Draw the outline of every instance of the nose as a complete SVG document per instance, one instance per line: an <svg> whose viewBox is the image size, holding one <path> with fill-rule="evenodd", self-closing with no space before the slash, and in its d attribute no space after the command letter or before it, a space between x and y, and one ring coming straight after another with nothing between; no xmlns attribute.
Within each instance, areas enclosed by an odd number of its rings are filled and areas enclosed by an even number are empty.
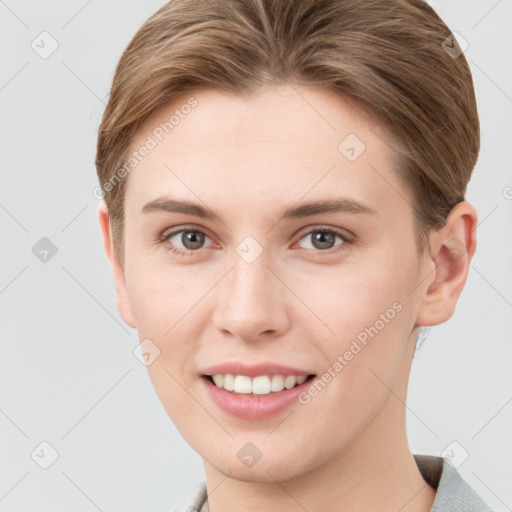
<svg viewBox="0 0 512 512"><path fill-rule="evenodd" d="M254 261L249 263L235 254L233 267L226 277L222 280L217 298L217 302L213 316L213 324L218 331L227 336L231 336L248 342L277 337L286 332L290 323L290 316L288 306L289 295L284 284L276 275L276 271L268 267L269 263L264 253Z"/></svg>

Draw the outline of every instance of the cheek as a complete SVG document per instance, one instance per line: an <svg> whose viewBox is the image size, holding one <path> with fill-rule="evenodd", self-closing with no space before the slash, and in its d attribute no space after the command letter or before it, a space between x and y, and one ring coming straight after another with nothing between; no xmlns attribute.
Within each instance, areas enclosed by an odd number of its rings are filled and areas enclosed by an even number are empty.
<svg viewBox="0 0 512 512"><path fill-rule="evenodd" d="M154 260L143 255L132 254L126 265L127 287L128 295L139 332L148 327L153 333L158 332L160 337L166 332L189 310L193 307L194 301L203 288L197 280L189 280L190 271L175 267L155 265Z"/></svg>
<svg viewBox="0 0 512 512"><path fill-rule="evenodd" d="M168 414L179 430L186 432L191 428L188 418L197 418L198 414L196 401L192 400L188 390L193 383L195 378L193 362L198 350L196 340L200 339L197 320L202 313L200 299L208 288L205 284L199 287L186 286L185 281L190 282L182 277L178 281L168 272L163 272L153 266L133 265L131 271L131 278L128 287L129 296L140 340L148 339L158 347L159 356L146 368L156 393Z"/></svg>
<svg viewBox="0 0 512 512"><path fill-rule="evenodd" d="M197 355L199 342L204 324L211 316L205 312L205 296L216 281L213 276L198 277L191 267L171 267L161 268L157 265L147 263L148 258L132 259L127 267L127 289L140 341L148 338L159 348L160 354L158 359L147 368L157 390L162 384L164 395L170 386L172 396L179 396L179 388L171 376L175 377L187 388L194 377L194 362Z"/></svg>
<svg viewBox="0 0 512 512"><path fill-rule="evenodd" d="M381 410L389 396L389 387L394 387L404 367L404 357L412 324L410 301L406 300L405 286L389 274L378 272L358 279L353 275L337 287L331 287L329 293L319 294L314 299L319 307L318 313L335 334L330 333L319 340L311 329L308 339L317 340L315 349L322 353L323 366L317 378L318 383L316 387L311 386L302 398L311 415L321 417L327 407L331 411L333 424L343 419L345 439L340 437L339 443L349 442L349 438L362 430Z"/></svg>
<svg viewBox="0 0 512 512"><path fill-rule="evenodd" d="M399 316L398 310L404 310L411 299L410 295L413 271L398 263L393 263L382 260L375 264L341 271L318 288L310 300L315 303L337 335L343 338L354 337L366 328L376 324L378 331L388 330L389 325L396 324Z"/></svg>
<svg viewBox="0 0 512 512"><path fill-rule="evenodd" d="M410 293L417 279L417 267L407 255L398 255L390 252L388 258L382 258L371 265L346 271L329 281L330 286L320 288L315 292L310 288L309 301L316 302L318 314L334 333L330 332L323 340L321 347L327 357L326 366L337 375L343 375L342 380L356 382L368 390L376 383L376 377L368 370L372 369L386 381L386 378L393 379L403 362L403 357L414 323L415 302L414 295Z"/></svg>

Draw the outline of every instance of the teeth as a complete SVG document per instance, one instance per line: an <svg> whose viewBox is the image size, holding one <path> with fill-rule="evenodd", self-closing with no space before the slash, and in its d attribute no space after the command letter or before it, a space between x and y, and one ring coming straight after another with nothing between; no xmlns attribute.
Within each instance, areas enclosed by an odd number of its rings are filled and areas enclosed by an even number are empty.
<svg viewBox="0 0 512 512"><path fill-rule="evenodd" d="M265 394L269 394L271 390L271 382L268 376L258 376L253 379L249 386L252 393L257 394L263 395ZM251 381L250 377L245 377L250 381ZM241 391L236 391L239 392Z"/></svg>
<svg viewBox="0 0 512 512"><path fill-rule="evenodd" d="M295 386L296 382L296 376L287 376L284 380L284 386L286 389L290 389Z"/></svg>
<svg viewBox="0 0 512 512"><path fill-rule="evenodd" d="M303 383L307 380L307 376L304 375L302 376L297 377L297 385L299 385Z"/></svg>
<svg viewBox="0 0 512 512"><path fill-rule="evenodd" d="M252 392L252 381L250 377L239 375L237 375L234 379L234 391L237 393L242 393L246 394Z"/></svg>
<svg viewBox="0 0 512 512"><path fill-rule="evenodd" d="M223 377L223 388L229 391L233 391L234 389L234 376L230 374L222 376L220 377L222 378Z"/></svg>
<svg viewBox="0 0 512 512"><path fill-rule="evenodd" d="M214 382L217 387L223 387L224 381L224 375L218 374L212 377Z"/></svg>
<svg viewBox="0 0 512 512"><path fill-rule="evenodd" d="M269 395L272 392L279 392L285 389L290 389L305 382L308 376L307 375L295 376L271 375L273 376L264 375L253 378L243 375L221 374L217 374L212 376L215 385L220 388L237 393L242 394Z"/></svg>
<svg viewBox="0 0 512 512"><path fill-rule="evenodd" d="M271 391L276 392L282 391L284 388L284 379L282 375L274 375L273 377L272 375L271 387Z"/></svg>

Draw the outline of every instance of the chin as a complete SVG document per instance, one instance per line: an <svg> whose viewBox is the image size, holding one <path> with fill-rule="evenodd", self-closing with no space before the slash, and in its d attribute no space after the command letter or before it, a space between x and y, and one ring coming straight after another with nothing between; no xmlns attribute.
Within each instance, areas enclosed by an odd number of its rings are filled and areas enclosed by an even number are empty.
<svg viewBox="0 0 512 512"><path fill-rule="evenodd" d="M208 464L224 475L243 482L266 483L284 482L300 476L314 469L315 465L321 465L321 460L316 464L305 454L303 449L298 449L302 443L294 443L294 447L290 446L289 449L262 447L260 458L243 462L244 455L251 451L238 448L239 442L236 442L237 448L233 449L225 445L222 451L213 453L209 450L197 452ZM242 447L247 443L243 442Z"/></svg>
<svg viewBox="0 0 512 512"><path fill-rule="evenodd" d="M292 468L290 465L290 460L277 462L272 464L265 464L262 459L252 467L243 468L237 459L233 460L225 461L221 464L214 464L215 468L221 473L233 479L244 482L261 483L275 483L276 481L283 482L299 476L301 472L296 465Z"/></svg>

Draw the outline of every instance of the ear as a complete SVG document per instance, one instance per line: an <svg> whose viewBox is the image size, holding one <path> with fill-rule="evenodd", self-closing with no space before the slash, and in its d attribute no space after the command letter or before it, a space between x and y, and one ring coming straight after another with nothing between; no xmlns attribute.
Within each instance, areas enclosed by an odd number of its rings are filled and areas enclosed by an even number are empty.
<svg viewBox="0 0 512 512"><path fill-rule="evenodd" d="M447 217L445 226L438 230L431 233L430 240L430 254L428 263L425 267L427 276L421 289L422 297L416 321L416 326L429 326L441 324L449 319L453 315L459 297L466 282L472 258L476 249L477 212L469 202L464 201L454 206Z"/></svg>
<svg viewBox="0 0 512 512"><path fill-rule="evenodd" d="M134 318L127 290L124 270L120 262L116 251L114 247L109 217L108 213L108 209L104 200L102 200L99 205L98 212L99 221L103 237L104 247L107 256L110 262L113 274L116 294L117 306L119 312L124 321L131 327L135 328Z"/></svg>

